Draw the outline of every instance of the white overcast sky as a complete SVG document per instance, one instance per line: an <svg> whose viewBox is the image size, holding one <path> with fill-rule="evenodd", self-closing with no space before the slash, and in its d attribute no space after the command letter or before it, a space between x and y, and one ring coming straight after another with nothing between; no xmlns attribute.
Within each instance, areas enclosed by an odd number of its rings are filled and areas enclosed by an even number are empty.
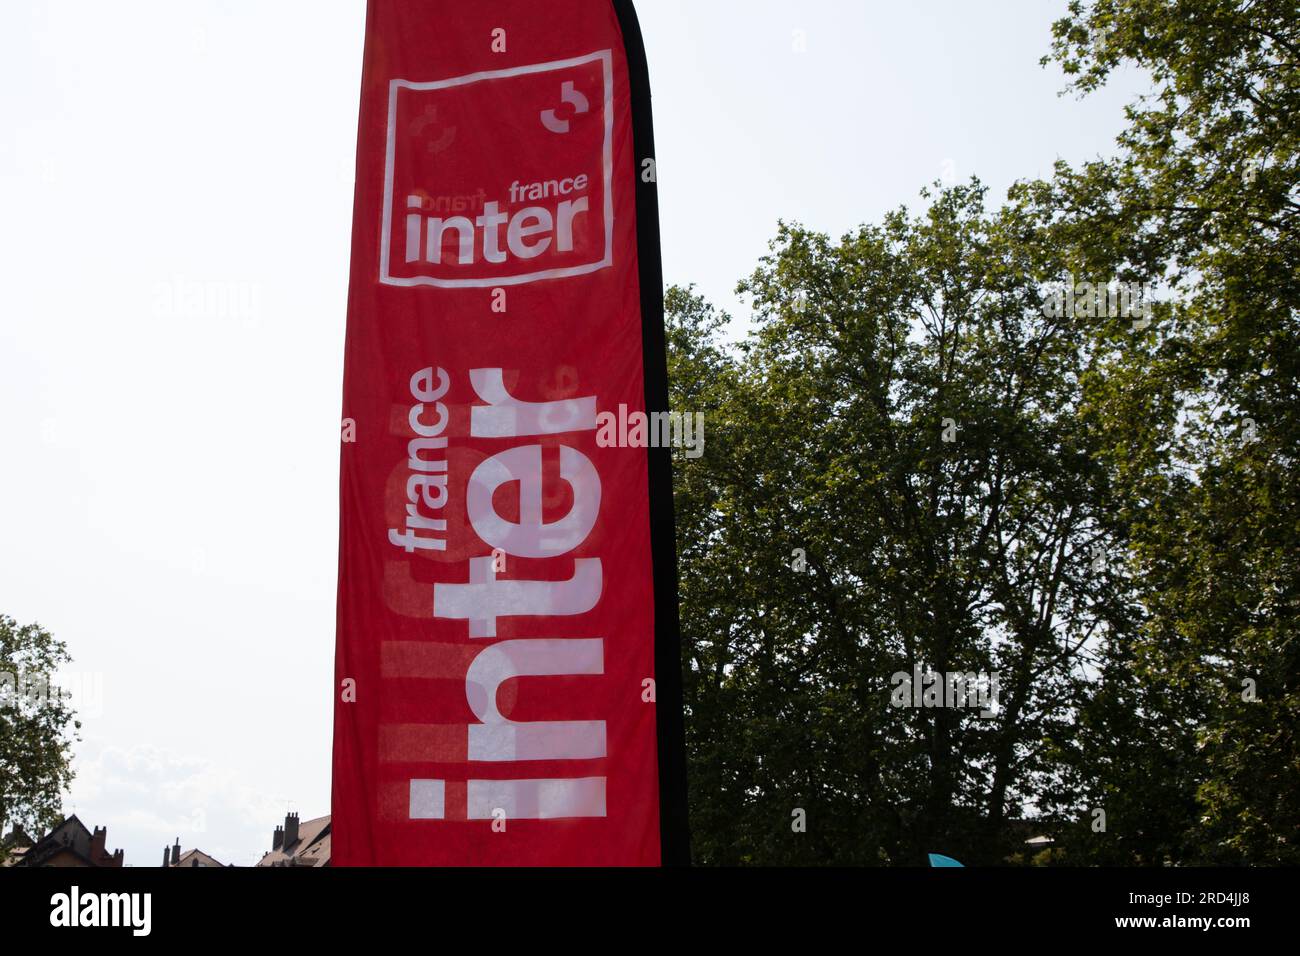
<svg viewBox="0 0 1300 956"><path fill-rule="evenodd" d="M288 807L306 819L329 812L340 401L353 165L364 19L364 0L4 0L0 27L0 613L45 625L69 645L84 721L68 809L109 830L109 847L125 847L127 865L154 865L173 838L241 866L256 862ZM640 0L653 86L666 281L689 283L744 319L733 286L753 269L781 217L837 235L905 202L936 177L980 175L997 200L1014 179L1046 173L1059 156L1075 163L1112 150L1136 77L1085 101L1060 96L1061 74L1038 66L1065 0Z"/></svg>

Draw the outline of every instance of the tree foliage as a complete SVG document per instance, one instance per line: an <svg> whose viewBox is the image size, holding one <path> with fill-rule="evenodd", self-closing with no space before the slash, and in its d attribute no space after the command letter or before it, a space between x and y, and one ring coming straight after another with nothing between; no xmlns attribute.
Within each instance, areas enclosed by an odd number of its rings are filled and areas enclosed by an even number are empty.
<svg viewBox="0 0 1300 956"><path fill-rule="evenodd" d="M70 660L63 643L37 624L19 625L14 619L0 614L0 833L10 826L20 826L37 838L62 819L61 798L72 780L71 747L79 725L68 702L52 681L57 668Z"/></svg>
<svg viewBox="0 0 1300 956"><path fill-rule="evenodd" d="M1179 858L1211 862L1296 863L1300 858L1300 686L1300 644L1294 641L1300 600L1300 487L1296 464L1300 359L1300 151L1300 21L1293 2L1210 0L1101 0L1077 4L1055 25L1053 54L1086 94L1126 61L1149 70L1156 89L1131 109L1118 160L1062 171L1034 201L1054 204L1098 264L1140 260L1161 271L1176 294L1177 310L1142 361L1114 362L1094 404L1094 417L1114 450L1110 467L1122 474L1116 510L1130 537L1149 619L1128 649L1136 678L1161 705L1181 758L1166 779L1177 784L1185 844ZM1177 419L1161 424L1161 443L1120 451L1134 424L1117 412L1119 393L1144 394L1155 387L1172 395ZM1146 772L1170 771L1175 761L1152 752ZM1108 238L1091 244L1082 229L1090 222Z"/></svg>
<svg viewBox="0 0 1300 956"><path fill-rule="evenodd" d="M1296 862L1300 810L1296 620L1300 526L1295 458L1297 389L1297 19L1287 3L1210 0L1097 0L1073 5L1055 26L1052 53L1084 96L1125 63L1146 69L1154 89L1130 109L1118 156L1017 185L996 210L977 181L927 194L919 215L901 209L838 239L786 224L742 291L752 298L756 331L733 347L722 342L726 319L689 288L668 291L670 372L676 408L705 412L709 434L702 459L680 461L676 473L694 849L701 862L922 863L930 851L977 863L1021 859L1034 827L1057 838L1053 859L1079 863ZM892 706L892 675L917 667L1000 675L1000 700L992 711ZM1064 278L1142 284L1155 306L1145 317L1044 308L1044 294ZM790 826L802 809L807 832Z"/></svg>

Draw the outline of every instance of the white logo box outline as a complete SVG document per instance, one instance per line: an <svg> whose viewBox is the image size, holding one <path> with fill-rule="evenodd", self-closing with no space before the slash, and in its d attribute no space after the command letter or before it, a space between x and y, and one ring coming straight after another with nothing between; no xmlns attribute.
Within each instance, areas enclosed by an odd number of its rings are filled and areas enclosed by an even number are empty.
<svg viewBox="0 0 1300 956"><path fill-rule="evenodd" d="M612 172L613 95L612 50L606 49L575 58L492 71L485 71L437 81L424 82L396 79L390 80L385 168L385 180L379 280L381 284L410 287L423 285L447 288L494 287L587 274L611 266L614 222L612 195ZM429 276L395 277L390 274L390 252L395 151L397 98L399 89L420 90L444 89L489 80L554 71L596 62L603 62L604 84L604 128L603 165L605 185L605 245L603 258L598 262L513 276L448 279Z"/></svg>

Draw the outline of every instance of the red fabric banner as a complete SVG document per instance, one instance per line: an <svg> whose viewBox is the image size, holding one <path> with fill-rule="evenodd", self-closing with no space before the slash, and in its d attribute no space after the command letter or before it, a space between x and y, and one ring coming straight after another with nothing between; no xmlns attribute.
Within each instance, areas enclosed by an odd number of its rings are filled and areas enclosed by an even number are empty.
<svg viewBox="0 0 1300 956"><path fill-rule="evenodd" d="M503 0L489 4L426 0L372 0L368 16L361 103L345 365L333 785L333 862L337 865L655 865L661 861L655 686L655 595L646 448L618 447L596 428L601 413L646 409L636 191L643 166L635 153L627 54L612 0Z"/></svg>

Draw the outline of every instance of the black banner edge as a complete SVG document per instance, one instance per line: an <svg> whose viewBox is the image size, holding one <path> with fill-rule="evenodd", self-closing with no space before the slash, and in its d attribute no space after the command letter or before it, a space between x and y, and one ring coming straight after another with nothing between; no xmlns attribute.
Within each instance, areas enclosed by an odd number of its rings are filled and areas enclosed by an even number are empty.
<svg viewBox="0 0 1300 956"><path fill-rule="evenodd" d="M659 794L661 863L666 866L682 866L690 864L685 748L684 707L671 448L647 448L648 494L654 594L655 640L654 655ZM647 56L633 0L611 0L621 30L628 72L633 131L637 234L645 404L647 413L669 409L663 298L663 280L656 174L648 181L642 174L641 163L655 157L651 96Z"/></svg>

